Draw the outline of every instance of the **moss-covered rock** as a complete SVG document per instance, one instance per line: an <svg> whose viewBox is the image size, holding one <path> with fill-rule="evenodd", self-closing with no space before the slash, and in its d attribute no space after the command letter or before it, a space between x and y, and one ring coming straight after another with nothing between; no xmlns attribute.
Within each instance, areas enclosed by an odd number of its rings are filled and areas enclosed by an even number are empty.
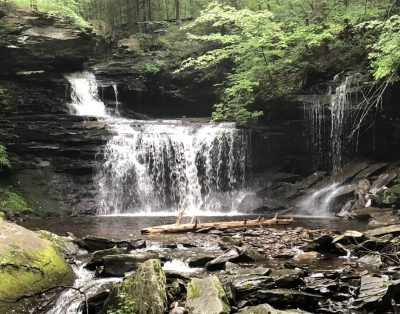
<svg viewBox="0 0 400 314"><path fill-rule="evenodd" d="M66 238L45 230L40 230L35 232L40 236L40 238L44 239L50 242L51 244L59 253L64 254L66 250L67 246L67 240Z"/></svg>
<svg viewBox="0 0 400 314"><path fill-rule="evenodd" d="M163 314L167 308L166 279L165 274L158 259L152 259L145 262L139 266L135 273L125 279L118 289L118 293L119 305L128 303L132 308L132 313L143 314Z"/></svg>
<svg viewBox="0 0 400 314"><path fill-rule="evenodd" d="M0 187L0 211L2 211L9 215L37 215L36 210L30 206L24 197L19 193L10 187Z"/></svg>
<svg viewBox="0 0 400 314"><path fill-rule="evenodd" d="M230 308L228 299L220 281L216 276L210 276L203 279L196 278L192 279L187 288L187 301L186 305L189 310L191 314L201 314L205 313L210 314L226 314L230 313Z"/></svg>
<svg viewBox="0 0 400 314"><path fill-rule="evenodd" d="M74 279L74 274L69 264L64 260L62 256L52 245L49 241L41 238L36 233L14 224L2 221L0 222L0 313L4 314L13 313L28 313L36 304L39 294L44 291L60 286L67 285L71 285Z"/></svg>

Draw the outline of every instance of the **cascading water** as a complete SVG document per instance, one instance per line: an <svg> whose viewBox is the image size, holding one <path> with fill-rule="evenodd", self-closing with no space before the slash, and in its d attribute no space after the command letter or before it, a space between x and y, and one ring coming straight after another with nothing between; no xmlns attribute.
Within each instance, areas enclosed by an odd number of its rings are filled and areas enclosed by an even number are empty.
<svg viewBox="0 0 400 314"><path fill-rule="evenodd" d="M334 95L332 95L330 106L331 118L331 148L332 170L333 177L336 178L341 174L343 160L343 156L345 153L345 149L351 118L350 112L351 104L349 93L349 89L352 81L352 76L347 76L343 82L337 87Z"/></svg>
<svg viewBox="0 0 400 314"><path fill-rule="evenodd" d="M351 99L349 91L352 83L353 76L347 76L339 86L335 89L335 93L329 92L331 99L328 108L318 102L309 107L306 111L306 117L310 122L310 134L311 144L313 148L313 163L316 170L329 159L332 166L332 174L333 182L329 185L311 194L301 205L302 210L310 213L315 216L324 216L329 215L332 205L332 201L342 188L337 181L341 175L344 158L347 151L347 138L351 121ZM328 133L326 124L329 120L325 115L329 108L330 115L330 132ZM325 153L325 147L330 149L329 154ZM329 140L325 139L329 133L330 136ZM336 81L338 76L333 79Z"/></svg>
<svg viewBox="0 0 400 314"><path fill-rule="evenodd" d="M71 98L72 102L68 105L71 109L71 113L82 116L88 116L107 117L106 108L103 102L99 99L98 94L98 87L97 82L95 77L91 72L87 72L67 74L66 78L69 82L71 86Z"/></svg>
<svg viewBox="0 0 400 314"><path fill-rule="evenodd" d="M234 210L237 205L240 190L244 188L249 152L247 131L236 129L233 124L185 124L175 120L173 125L160 122L150 122L144 123L140 126L131 126L129 121L125 120L114 125L117 134L106 146L104 152L104 160L101 165L98 177L102 202L101 214L142 213L147 213L163 211L175 211L184 206L189 213L203 214L208 211L221 212Z"/></svg>
<svg viewBox="0 0 400 314"><path fill-rule="evenodd" d="M233 123L188 123L177 120L153 121L132 120L108 116L104 104L98 97L96 79L92 73L79 73L66 76L72 87L71 96L73 100L72 106L76 115L90 115L104 117L108 126L115 135L106 145L104 149L99 155L96 179L98 183L99 214L165 214L172 214L184 206L188 214L205 215L223 213L235 213L236 209L245 193L246 176L250 167L250 137L248 131L235 128ZM118 88L114 84L115 99L118 103Z"/></svg>

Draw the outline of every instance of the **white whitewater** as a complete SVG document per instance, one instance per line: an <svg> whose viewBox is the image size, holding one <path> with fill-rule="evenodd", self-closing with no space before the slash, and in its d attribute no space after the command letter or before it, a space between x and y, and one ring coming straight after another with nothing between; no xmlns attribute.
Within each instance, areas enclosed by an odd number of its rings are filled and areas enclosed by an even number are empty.
<svg viewBox="0 0 400 314"><path fill-rule="evenodd" d="M108 215L118 215L122 214L139 215L170 214L184 207L187 214L200 215L232 214L237 213L237 208L245 193L245 185L250 163L250 136L248 131L235 128L234 123L188 123L177 120L149 121L130 120L108 115L105 104L99 99L96 79L93 74L85 72L65 76L71 84L71 93L73 113L79 115L90 115L104 118L108 126L115 135L107 144L99 155L96 179L98 183L99 214ZM119 105L117 85L111 83L115 96L115 103Z"/></svg>
<svg viewBox="0 0 400 314"><path fill-rule="evenodd" d="M109 214L167 212L173 212L183 207L191 214L208 214L235 211L245 186L246 172L249 160L249 152L247 132L235 128L233 124L187 124L177 121L172 124L160 122L143 122L138 125L132 125L132 121L124 120L114 124L113 129L117 131L117 135L109 141L104 150L104 157L98 172L98 181L100 186L101 214Z"/></svg>
<svg viewBox="0 0 400 314"><path fill-rule="evenodd" d="M106 108L104 103L99 99L98 92L98 88L97 81L93 73L87 72L78 72L67 75L66 74L66 78L69 82L71 86L71 98L72 102L68 105L71 109L71 113L82 116L86 116L107 117Z"/></svg>
<svg viewBox="0 0 400 314"><path fill-rule="evenodd" d="M53 308L46 312L46 314L70 314L83 313L83 306L85 299L85 295L90 296L94 295L102 290L104 286L122 281L122 278L96 278L93 272L89 271L84 268L85 264L83 263L79 265L71 265L75 273L76 277L74 284L74 289L70 289L63 291L56 301Z"/></svg>

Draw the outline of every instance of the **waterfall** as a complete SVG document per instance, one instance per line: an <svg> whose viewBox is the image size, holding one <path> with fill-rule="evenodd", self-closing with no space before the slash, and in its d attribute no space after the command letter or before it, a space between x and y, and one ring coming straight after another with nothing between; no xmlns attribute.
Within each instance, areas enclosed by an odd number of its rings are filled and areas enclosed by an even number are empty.
<svg viewBox="0 0 400 314"><path fill-rule="evenodd" d="M233 124L186 124L175 120L173 124L162 122L142 122L140 126L132 126L129 120L116 123L113 128L118 134L109 141L104 150L103 161L98 172L98 181L100 186L101 214L146 213L165 211L175 211L184 206L189 213L221 212L234 210L239 201L240 190L244 189L249 157L248 132L236 129Z"/></svg>
<svg viewBox="0 0 400 314"><path fill-rule="evenodd" d="M118 86L117 84L113 82L112 84L113 92L114 90L115 102L115 115L120 116L119 108L120 102L119 104L118 91Z"/></svg>
<svg viewBox="0 0 400 314"><path fill-rule="evenodd" d="M331 149L332 171L333 177L336 178L341 174L341 170L343 163L343 157L345 153L346 143L351 119L350 117L351 101L349 94L349 89L351 85L352 76L347 76L343 82L337 87L334 95L332 95L330 106L331 118Z"/></svg>
<svg viewBox="0 0 400 314"><path fill-rule="evenodd" d="M91 73L87 72L67 74L66 78L69 82L71 86L71 98L72 102L68 105L71 109L71 113L82 116L90 116L105 117L107 116L105 104L99 99L98 92L98 85L95 76Z"/></svg>
<svg viewBox="0 0 400 314"><path fill-rule="evenodd" d="M325 187L310 194L300 205L302 211L310 213L314 216L324 216L329 215L332 205L332 200L343 187L337 182L342 172L342 168L345 157L348 152L348 144L347 137L350 131L351 119L351 96L349 90L351 86L353 76L349 75L336 88L334 93L329 92L330 100L329 104L325 105L317 101L305 109L305 118L310 122L310 143L312 148L313 164L315 170L322 168L329 162L332 167L332 183ZM338 76L335 76L334 81L338 81Z"/></svg>
<svg viewBox="0 0 400 314"><path fill-rule="evenodd" d="M99 214L171 214L184 207L188 214L205 215L221 213L234 213L245 194L246 178L250 168L250 135L248 130L237 129L233 123L191 123L178 120L150 121L131 120L107 115L104 103L98 97L97 85L95 75L86 72L66 76L70 83L73 113L79 115L90 115L103 117L109 129L115 134L98 154L95 180L98 185ZM112 83L115 93L115 99L118 104L118 87Z"/></svg>

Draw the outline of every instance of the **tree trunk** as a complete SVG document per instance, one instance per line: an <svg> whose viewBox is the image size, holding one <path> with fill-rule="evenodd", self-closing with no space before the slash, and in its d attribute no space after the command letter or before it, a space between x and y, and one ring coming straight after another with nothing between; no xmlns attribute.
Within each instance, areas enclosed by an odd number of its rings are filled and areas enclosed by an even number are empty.
<svg viewBox="0 0 400 314"><path fill-rule="evenodd" d="M287 225L293 223L294 221L292 218L288 219L278 219L276 216L272 219L259 218L254 220L232 221L227 221L207 223L200 223L197 219L193 219L191 223L183 224L164 225L146 228L141 230L141 234L158 234L179 233L192 232L199 229L210 228L216 228L220 227L227 228L254 227L258 227L266 225Z"/></svg>
<svg viewBox="0 0 400 314"><path fill-rule="evenodd" d="M175 6L176 20L179 25L181 22L181 17L180 4L180 0L175 0Z"/></svg>

